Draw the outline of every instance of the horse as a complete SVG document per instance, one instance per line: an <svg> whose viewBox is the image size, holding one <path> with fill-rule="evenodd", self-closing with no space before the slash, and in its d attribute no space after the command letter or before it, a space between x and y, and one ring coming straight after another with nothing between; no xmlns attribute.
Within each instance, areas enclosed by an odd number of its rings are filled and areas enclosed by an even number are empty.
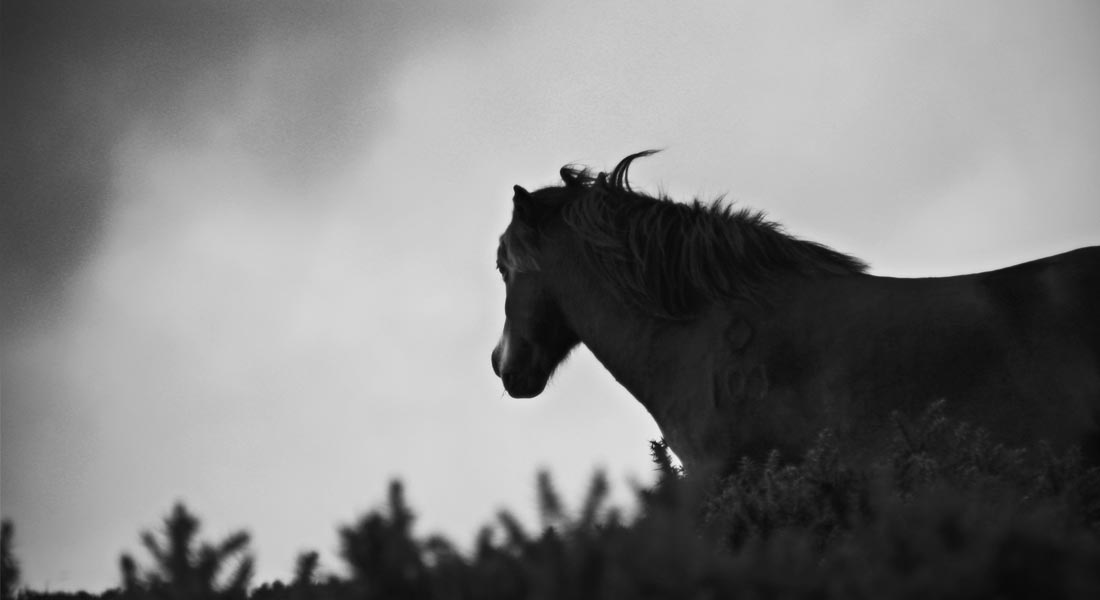
<svg viewBox="0 0 1100 600"><path fill-rule="evenodd" d="M491 355L492 368L511 397L526 398L540 395L557 366L581 343L644 406L687 471L778 450L785 456L801 455L826 428L854 452L872 455L886 443L897 415L915 416L935 401L946 401L952 415L987 430L995 440L1018 447L1044 440L1059 448L1078 444L1094 464L1100 456L1100 247L1087 247L992 271L946 277L900 278L870 275L864 261L789 234L762 213L718 201L683 203L633 190L627 178L630 164L653 150L627 156L608 174L568 164L560 169L561 184L532 191L514 185L512 220L499 240L496 263L506 287L504 332Z"/></svg>

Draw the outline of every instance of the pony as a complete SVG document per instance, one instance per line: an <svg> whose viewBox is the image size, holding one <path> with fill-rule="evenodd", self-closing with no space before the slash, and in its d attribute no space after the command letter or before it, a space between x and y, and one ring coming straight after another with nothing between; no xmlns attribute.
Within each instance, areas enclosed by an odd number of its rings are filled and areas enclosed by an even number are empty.
<svg viewBox="0 0 1100 600"><path fill-rule="evenodd" d="M818 243L793 237L761 213L719 201L683 203L635 191L627 180L631 162L656 151L627 155L609 174L566 164L560 171L561 184L532 191L514 185L512 220L499 240L496 263L506 287L504 328L490 359L510 397L536 397L572 349L582 343L652 416L687 471L778 450L786 456L802 454L825 428L850 452L870 457L887 442L896 415L915 416L934 401L946 401L953 415L985 429L999 442L1020 446L1044 440L1059 448L1080 444L1088 460L1100 459L1100 247L1088 247L992 271L947 277L899 278L870 275L866 263Z"/></svg>

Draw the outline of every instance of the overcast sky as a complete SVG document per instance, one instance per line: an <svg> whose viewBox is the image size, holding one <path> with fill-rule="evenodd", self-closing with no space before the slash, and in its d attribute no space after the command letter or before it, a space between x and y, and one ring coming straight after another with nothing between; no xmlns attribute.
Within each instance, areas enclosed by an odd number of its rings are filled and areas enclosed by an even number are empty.
<svg viewBox="0 0 1100 600"><path fill-rule="evenodd" d="M260 581L290 577L297 552L317 548L328 571L338 570L336 529L383 502L390 477L403 478L422 533L443 532L465 546L501 506L533 515L535 469L547 466L575 504L595 467L608 468L620 502L629 496L628 480L650 481L646 441L660 436L649 416L581 349L539 399L514 400L505 395L488 362L503 322L503 289L493 268L496 239L510 218L511 185L549 185L567 161L607 169L628 152L666 147L631 170L638 186L684 199L721 195L767 212L794 233L866 259L878 275L945 275L1002 266L1100 241L1100 5L1090 0L1041 2L543 2L187 2L127 2L2 2L3 177L0 195L0 286L2 351L0 501L4 517L13 518L25 583L35 588L100 590L118 584L117 557L124 550L149 563L137 538L181 499L202 518L208 539L242 527L252 531Z"/></svg>

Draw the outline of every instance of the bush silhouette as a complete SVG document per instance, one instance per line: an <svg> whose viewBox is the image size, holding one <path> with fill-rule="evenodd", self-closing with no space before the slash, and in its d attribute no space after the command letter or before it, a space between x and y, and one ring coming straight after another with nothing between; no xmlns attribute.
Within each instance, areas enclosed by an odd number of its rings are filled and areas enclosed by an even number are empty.
<svg viewBox="0 0 1100 600"><path fill-rule="evenodd" d="M478 533L472 552L463 553L442 536L417 536L414 517L400 481L391 482L387 504L337 531L346 576L319 576L319 554L310 551L299 556L290 585L275 581L247 591L252 566L247 534L238 533L215 545L197 545L198 520L178 504L167 518L161 536L145 533L141 540L153 558L152 568L143 571L129 555L121 558L123 588L103 594L102 598L252 598L256 600L369 599L395 598L456 600L779 597L790 598L1100 598L1100 470L1084 465L1079 450L1057 455L1047 445L1025 450L994 444L985 431L947 418L943 402L911 421L895 416L892 446L872 464L850 463L827 430L797 462L785 462L774 452L761 461L741 459L725 473L684 473L674 467L667 445L659 441L650 445L658 482L637 492L640 510L629 516L606 504L609 485L603 473L596 473L584 497L574 504L562 498L548 473L536 474L538 528L528 528L506 509ZM23 592L24 598L72 598L66 595ZM6 528L5 556L10 556L10 528Z"/></svg>
<svg viewBox="0 0 1100 600"><path fill-rule="evenodd" d="M161 539L152 532L146 531L141 536L142 543L153 559L153 568L142 572L131 556L125 554L119 559L125 597L142 598L205 600L233 600L246 598L253 569L253 558L248 552L250 537L243 531L232 534L218 544L195 544L200 522L181 504L177 504L165 519ZM225 578L220 575L231 565L231 570Z"/></svg>
<svg viewBox="0 0 1100 600"><path fill-rule="evenodd" d="M0 524L0 600L9 600L15 597L15 590L19 580L19 566L12 549L14 534L14 527L10 520L4 519Z"/></svg>
<svg viewBox="0 0 1100 600"><path fill-rule="evenodd" d="M412 600L428 597L429 589L428 571L424 559L421 546L412 536L412 527L415 517L405 503L402 484L395 481L390 484L388 512L371 512L354 525L340 529L341 554L351 571L351 582L363 598L406 598Z"/></svg>

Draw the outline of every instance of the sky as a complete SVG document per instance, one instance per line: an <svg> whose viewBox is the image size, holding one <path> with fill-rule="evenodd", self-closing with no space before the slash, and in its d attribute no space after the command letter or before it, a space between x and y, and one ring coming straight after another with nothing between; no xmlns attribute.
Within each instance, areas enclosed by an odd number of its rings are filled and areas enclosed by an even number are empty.
<svg viewBox="0 0 1100 600"><path fill-rule="evenodd" d="M582 347L538 399L511 400L491 371L488 358L503 325L503 287L493 268L497 238L510 219L511 185L548 186L566 162L608 170L624 155L647 148L665 149L631 168L636 186L685 200L720 196L765 211L790 232L858 256L884 276L933 276L979 271L1100 242L1100 5L1090 0L932 2L467 2L74 2L6 0L0 5L3 171L0 187L0 513L13 520L24 583L36 589L97 591L119 584L118 555L127 551L147 565L138 537L182 501L202 519L205 540L247 528L258 560L256 583L291 576L297 552L319 550L324 571L339 573L337 529L383 503L390 479L402 479L421 534L441 532L463 546L504 507L533 524L536 470L546 468L576 506L595 468L608 471L617 503L628 503L633 484L652 481L647 442L661 434L647 414Z"/></svg>

